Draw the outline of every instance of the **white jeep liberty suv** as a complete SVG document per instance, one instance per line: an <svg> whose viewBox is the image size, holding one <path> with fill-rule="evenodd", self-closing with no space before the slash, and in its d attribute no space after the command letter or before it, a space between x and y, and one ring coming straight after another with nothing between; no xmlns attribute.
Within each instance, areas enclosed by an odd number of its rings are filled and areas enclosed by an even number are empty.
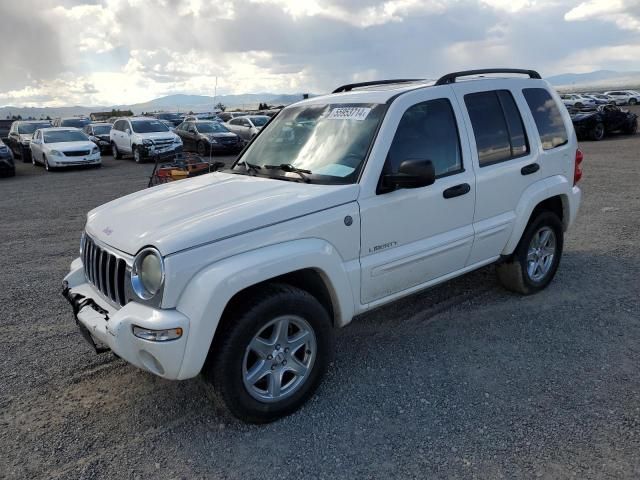
<svg viewBox="0 0 640 480"><path fill-rule="evenodd" d="M419 80L388 80L341 86L331 94L306 100L283 109L245 148L234 165L226 170L133 193L90 211L81 242L80 257L73 261L63 287L82 334L98 351L109 350L136 366L167 379L187 379L202 374L221 396L230 412L246 422L269 422L296 410L310 397L319 384L332 355L332 328L345 326L356 315L486 265L497 262L498 277L507 289L529 295L546 287L554 277L562 255L563 234L575 219L580 201L581 155L569 115L557 94L534 70L492 69L452 73L433 83Z"/></svg>

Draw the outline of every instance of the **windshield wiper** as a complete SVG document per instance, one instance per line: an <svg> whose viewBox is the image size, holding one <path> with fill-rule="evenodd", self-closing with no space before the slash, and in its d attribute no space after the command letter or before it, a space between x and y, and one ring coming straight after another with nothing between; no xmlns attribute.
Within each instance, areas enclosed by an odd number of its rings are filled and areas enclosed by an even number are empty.
<svg viewBox="0 0 640 480"><path fill-rule="evenodd" d="M264 165L264 168L272 170L280 170L289 173L295 173L299 175L302 180L306 183L310 183L310 179L304 174L309 174L313 173L310 170L302 169L296 167L290 164L281 164L279 165Z"/></svg>
<svg viewBox="0 0 640 480"><path fill-rule="evenodd" d="M257 174L259 169L263 168L259 165L254 164L246 162L247 161L242 161L235 164L244 166L246 171L249 171L255 173L253 174Z"/></svg>

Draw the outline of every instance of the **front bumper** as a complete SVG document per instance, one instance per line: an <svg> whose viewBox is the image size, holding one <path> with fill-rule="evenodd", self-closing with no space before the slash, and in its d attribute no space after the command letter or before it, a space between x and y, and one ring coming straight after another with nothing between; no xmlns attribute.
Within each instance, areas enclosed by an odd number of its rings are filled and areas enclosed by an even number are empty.
<svg viewBox="0 0 640 480"><path fill-rule="evenodd" d="M123 307L118 309L114 307L86 280L81 260L77 258L72 264L70 273L65 277L63 284L63 295L71 304L74 316L81 333L98 353L111 350L125 360L137 367L168 379L178 379L189 331L189 319L181 313L172 309L163 310L154 308L131 301ZM178 339L161 342L148 341L137 337L133 334L133 325L147 329L158 330L173 328L182 328L184 334Z"/></svg>
<svg viewBox="0 0 640 480"><path fill-rule="evenodd" d="M183 144L172 144L167 147L157 147L153 145L147 146L143 146L139 147L139 151L142 158L147 159L155 158L155 156L160 156L165 157L182 153L183 149Z"/></svg>
<svg viewBox="0 0 640 480"><path fill-rule="evenodd" d="M101 163L101 159L100 152L94 154L90 154L86 156L71 157L61 156L48 156L47 160L50 166L55 167L69 167L73 166L94 165Z"/></svg>

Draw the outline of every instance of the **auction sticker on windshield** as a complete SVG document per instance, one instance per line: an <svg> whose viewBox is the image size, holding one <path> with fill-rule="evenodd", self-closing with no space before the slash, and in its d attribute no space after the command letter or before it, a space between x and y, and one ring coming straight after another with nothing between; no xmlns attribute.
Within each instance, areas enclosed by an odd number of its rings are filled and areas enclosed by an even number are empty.
<svg viewBox="0 0 640 480"><path fill-rule="evenodd" d="M337 119L354 120L362 121L367 117L371 110L371 108L363 107L341 107L332 109L327 119L333 120Z"/></svg>

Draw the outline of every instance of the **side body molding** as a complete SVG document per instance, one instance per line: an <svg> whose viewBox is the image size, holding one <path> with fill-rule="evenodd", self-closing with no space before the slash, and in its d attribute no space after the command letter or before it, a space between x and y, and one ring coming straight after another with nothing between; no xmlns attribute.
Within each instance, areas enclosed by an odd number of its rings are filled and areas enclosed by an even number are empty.
<svg viewBox="0 0 640 480"><path fill-rule="evenodd" d="M337 250L329 243L321 239L309 238L276 244L230 257L210 265L202 270L192 278L179 300L176 308L190 319L190 329L179 379L184 379L196 376L202 368L225 307L234 295L246 288L266 280L295 271L305 269L313 269L322 277L331 297L334 311L334 320L337 327L342 326L350 321L354 315L355 305L353 291L359 291L359 285L352 287L349 280L348 269L358 268L359 263L357 258L354 265L346 265Z"/></svg>

